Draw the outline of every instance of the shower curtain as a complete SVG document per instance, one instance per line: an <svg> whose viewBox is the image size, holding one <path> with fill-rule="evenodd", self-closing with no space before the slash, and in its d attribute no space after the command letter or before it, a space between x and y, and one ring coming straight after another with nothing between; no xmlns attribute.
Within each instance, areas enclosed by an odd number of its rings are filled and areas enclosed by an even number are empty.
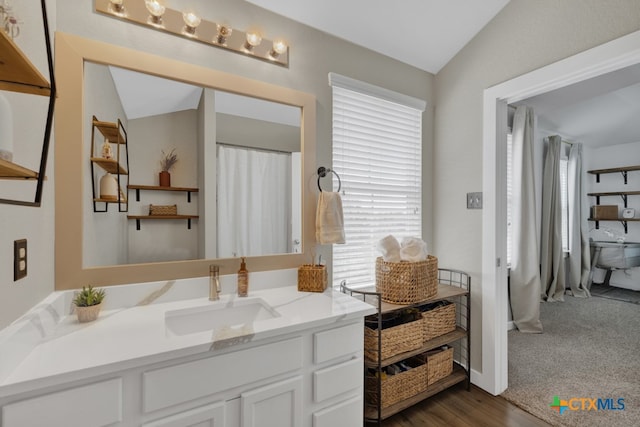
<svg viewBox="0 0 640 427"><path fill-rule="evenodd" d="M560 195L560 164L562 144L561 137L556 135L547 138L548 142L547 154L545 159L543 185L541 262L542 294L547 301L564 301L565 290L569 288L574 296L581 297L586 297L590 296L587 286L590 264L589 244L586 235L586 214L583 210L582 198L583 193L582 178L582 146L578 143L573 143L569 157L568 177L569 215L568 222L569 244L568 262L569 266L569 277L567 277L562 242L562 209Z"/></svg>
<svg viewBox="0 0 640 427"><path fill-rule="evenodd" d="M285 153L251 149L242 147L232 147L218 144L217 221L217 235L218 257L222 258L286 253L290 251L291 191L291 153Z"/></svg>
<svg viewBox="0 0 640 427"><path fill-rule="evenodd" d="M512 131L512 170L514 171L512 181L513 190L512 201L512 244L510 282L510 298L513 320L519 331L529 333L542 333L542 325L539 319L540 289L538 235L537 231L534 170L533 139L535 115L532 108L524 106L519 106L515 113Z"/></svg>

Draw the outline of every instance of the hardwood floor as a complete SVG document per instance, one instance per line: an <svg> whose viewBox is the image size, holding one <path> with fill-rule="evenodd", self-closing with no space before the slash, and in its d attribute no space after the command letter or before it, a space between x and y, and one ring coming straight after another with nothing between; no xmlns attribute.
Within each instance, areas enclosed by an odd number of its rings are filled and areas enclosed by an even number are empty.
<svg viewBox="0 0 640 427"><path fill-rule="evenodd" d="M496 397L472 385L470 391L466 390L465 385L461 383L405 410L383 421L382 426L387 427L421 427L430 426L465 427L494 427L538 427L549 426L549 424L524 411L501 397Z"/></svg>

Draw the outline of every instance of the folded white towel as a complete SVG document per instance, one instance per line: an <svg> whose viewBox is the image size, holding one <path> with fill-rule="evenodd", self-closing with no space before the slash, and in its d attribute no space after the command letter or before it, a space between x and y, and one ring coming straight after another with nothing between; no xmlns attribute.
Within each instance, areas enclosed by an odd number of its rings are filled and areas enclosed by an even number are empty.
<svg viewBox="0 0 640 427"><path fill-rule="evenodd" d="M400 256L401 260L406 261L410 261L414 262L427 260L428 256L427 245L422 239L410 237L404 237L401 243Z"/></svg>
<svg viewBox="0 0 640 427"><path fill-rule="evenodd" d="M343 210L341 198L338 192L331 192L321 191L319 195L316 216L316 239L319 244L341 244L345 243Z"/></svg>
<svg viewBox="0 0 640 427"><path fill-rule="evenodd" d="M384 261L389 262L400 262L400 248L401 250L400 244L394 236L389 235L379 241L377 245L377 249L381 254Z"/></svg>

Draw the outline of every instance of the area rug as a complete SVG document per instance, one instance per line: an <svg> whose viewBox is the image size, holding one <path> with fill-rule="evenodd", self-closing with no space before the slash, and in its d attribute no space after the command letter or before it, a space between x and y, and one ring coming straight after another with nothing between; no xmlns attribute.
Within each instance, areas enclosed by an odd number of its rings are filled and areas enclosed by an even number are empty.
<svg viewBox="0 0 640 427"><path fill-rule="evenodd" d="M565 302L541 303L541 318L544 329L543 334L523 334L517 331L509 331L509 388L501 395L516 405L555 426L640 426L640 305L611 299L593 297L584 299L565 296Z"/></svg>

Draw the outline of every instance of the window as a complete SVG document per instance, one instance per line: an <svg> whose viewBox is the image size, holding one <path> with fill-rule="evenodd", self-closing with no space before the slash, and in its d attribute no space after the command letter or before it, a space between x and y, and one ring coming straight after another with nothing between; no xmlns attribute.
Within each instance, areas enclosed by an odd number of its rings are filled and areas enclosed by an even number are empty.
<svg viewBox="0 0 640 427"><path fill-rule="evenodd" d="M380 239L390 234L400 239L404 237L421 237L421 162L422 116L426 102L331 73L330 78L333 94L333 168L340 175L342 182L342 195L346 244L333 246L333 279L336 286L344 279L352 288L375 284L375 260L379 255L376 246Z"/></svg>

